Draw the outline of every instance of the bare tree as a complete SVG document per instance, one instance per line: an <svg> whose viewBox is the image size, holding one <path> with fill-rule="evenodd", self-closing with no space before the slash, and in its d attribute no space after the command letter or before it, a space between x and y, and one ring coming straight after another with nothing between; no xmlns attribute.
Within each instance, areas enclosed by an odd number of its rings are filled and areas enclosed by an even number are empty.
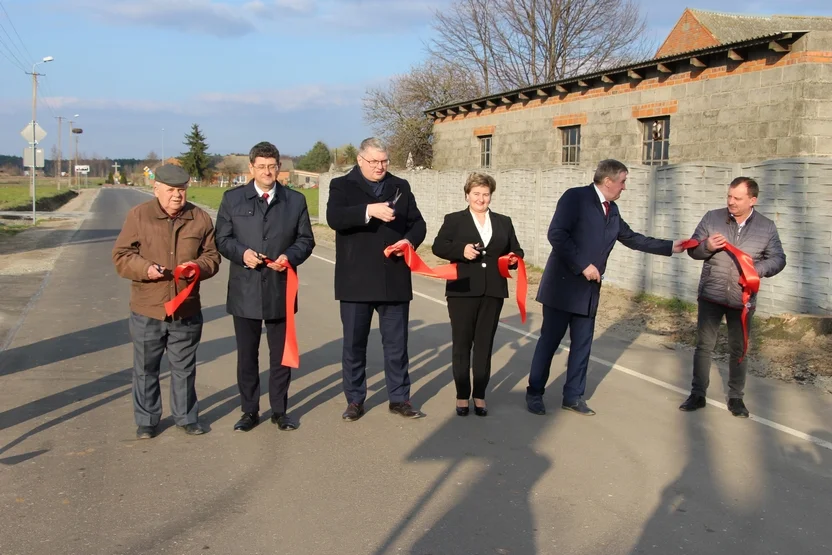
<svg viewBox="0 0 832 555"><path fill-rule="evenodd" d="M484 92L478 78L466 68L452 65L433 59L421 65L413 67L409 73L393 77L387 87L367 90L364 99L364 119L376 133L388 142L392 163L398 166L404 166L410 152L416 165L429 166L432 159L432 123L423 112L433 107L479 96Z"/></svg>
<svg viewBox="0 0 832 555"><path fill-rule="evenodd" d="M460 0L451 6L447 13L435 11L433 27L437 33L437 37L428 48L431 55L450 66L460 68L479 76L482 81L484 94L490 94L492 87L491 71L494 67L494 57L492 31L497 28L495 16L498 0Z"/></svg>
<svg viewBox="0 0 832 555"><path fill-rule="evenodd" d="M446 13L436 12L434 26L437 36L428 46L429 52L438 59L475 73L485 84L488 95L496 87L505 90L547 82L571 76L597 71L648 57L654 45L646 32L646 20L634 0L460 0Z"/></svg>

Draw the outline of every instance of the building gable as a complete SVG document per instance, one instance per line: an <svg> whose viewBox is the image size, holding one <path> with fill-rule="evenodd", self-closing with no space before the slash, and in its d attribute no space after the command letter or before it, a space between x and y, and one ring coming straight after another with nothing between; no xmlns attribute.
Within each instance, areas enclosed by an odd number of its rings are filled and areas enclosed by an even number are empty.
<svg viewBox="0 0 832 555"><path fill-rule="evenodd" d="M657 52L655 57L660 58L680 53L719 45L720 41L697 18L693 11L686 9L677 23Z"/></svg>

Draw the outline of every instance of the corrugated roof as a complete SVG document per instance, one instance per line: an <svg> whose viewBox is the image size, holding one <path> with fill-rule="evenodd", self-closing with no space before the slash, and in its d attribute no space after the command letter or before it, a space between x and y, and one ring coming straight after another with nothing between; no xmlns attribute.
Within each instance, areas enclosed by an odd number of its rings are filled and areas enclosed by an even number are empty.
<svg viewBox="0 0 832 555"><path fill-rule="evenodd" d="M726 51L730 49L759 44L764 44L770 40L796 40L805 33L798 31L792 32L777 32L749 39L678 53L602 70L587 74L573 76L550 82L518 88L510 91L505 91L474 99L450 103L439 107L434 107L424 111L425 114L456 108L463 105L476 103L480 104L490 101L500 101L502 97L510 97L522 94L535 94L536 89L547 88L594 80L606 76L626 73L631 70L636 71L660 64L664 64L686 59L692 56L707 56Z"/></svg>
<svg viewBox="0 0 832 555"><path fill-rule="evenodd" d="M832 30L832 18L816 16L790 16L786 15L756 16L690 9L695 18L712 33L721 44L727 44L783 32L799 30L807 31Z"/></svg>

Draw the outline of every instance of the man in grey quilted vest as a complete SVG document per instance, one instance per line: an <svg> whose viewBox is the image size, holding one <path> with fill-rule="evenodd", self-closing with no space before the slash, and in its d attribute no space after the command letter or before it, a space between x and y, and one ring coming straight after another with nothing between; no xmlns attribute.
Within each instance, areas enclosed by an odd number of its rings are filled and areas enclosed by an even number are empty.
<svg viewBox="0 0 832 555"><path fill-rule="evenodd" d="M692 259L704 261L698 289L698 310L697 341L694 357L691 395L679 408L683 411L693 411L706 406L706 392L708 388L712 353L716 344L719 327L724 315L727 325L729 351L728 408L735 417L748 417L749 413L743 401L743 392L746 379L747 359L744 355L744 336L742 318L743 306L743 291L740 282L740 267L736 258L723 248L729 243L750 256L753 260L755 270L761 279L776 275L786 266L786 259L775 223L754 209L760 191L757 182L748 177L738 177L729 184L726 208L709 211L699 223L692 238L700 242L697 247L687 250ZM748 323L756 305L756 293L748 301Z"/></svg>

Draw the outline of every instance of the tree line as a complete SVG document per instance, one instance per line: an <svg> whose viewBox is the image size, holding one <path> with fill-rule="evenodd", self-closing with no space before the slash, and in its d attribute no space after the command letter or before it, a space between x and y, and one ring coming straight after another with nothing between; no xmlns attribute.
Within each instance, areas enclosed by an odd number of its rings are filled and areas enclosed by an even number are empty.
<svg viewBox="0 0 832 555"><path fill-rule="evenodd" d="M243 154L229 156L209 153L209 147L206 137L198 124L193 124L190 131L185 135L183 143L186 147L186 151L174 158L197 182L211 183L222 177L230 182L239 176L249 174L248 163L239 158L248 156ZM78 155L77 164L90 166L89 178L105 178L105 182L110 183L115 181L114 164L118 163L122 182L133 181L144 175L144 168L153 168L163 162L154 150L141 159L133 158L102 158L95 154L88 156L80 151ZM334 166L340 168L356 164L357 159L357 148L350 143L332 149L323 142L318 140L304 155L282 157L282 161L291 160L295 169L318 173L327 171ZM19 176L24 174L23 158L19 156L0 155L0 174ZM53 147L52 158L44 161L43 173L48 176L58 176L57 148ZM76 161L63 159L62 170L71 174Z"/></svg>

